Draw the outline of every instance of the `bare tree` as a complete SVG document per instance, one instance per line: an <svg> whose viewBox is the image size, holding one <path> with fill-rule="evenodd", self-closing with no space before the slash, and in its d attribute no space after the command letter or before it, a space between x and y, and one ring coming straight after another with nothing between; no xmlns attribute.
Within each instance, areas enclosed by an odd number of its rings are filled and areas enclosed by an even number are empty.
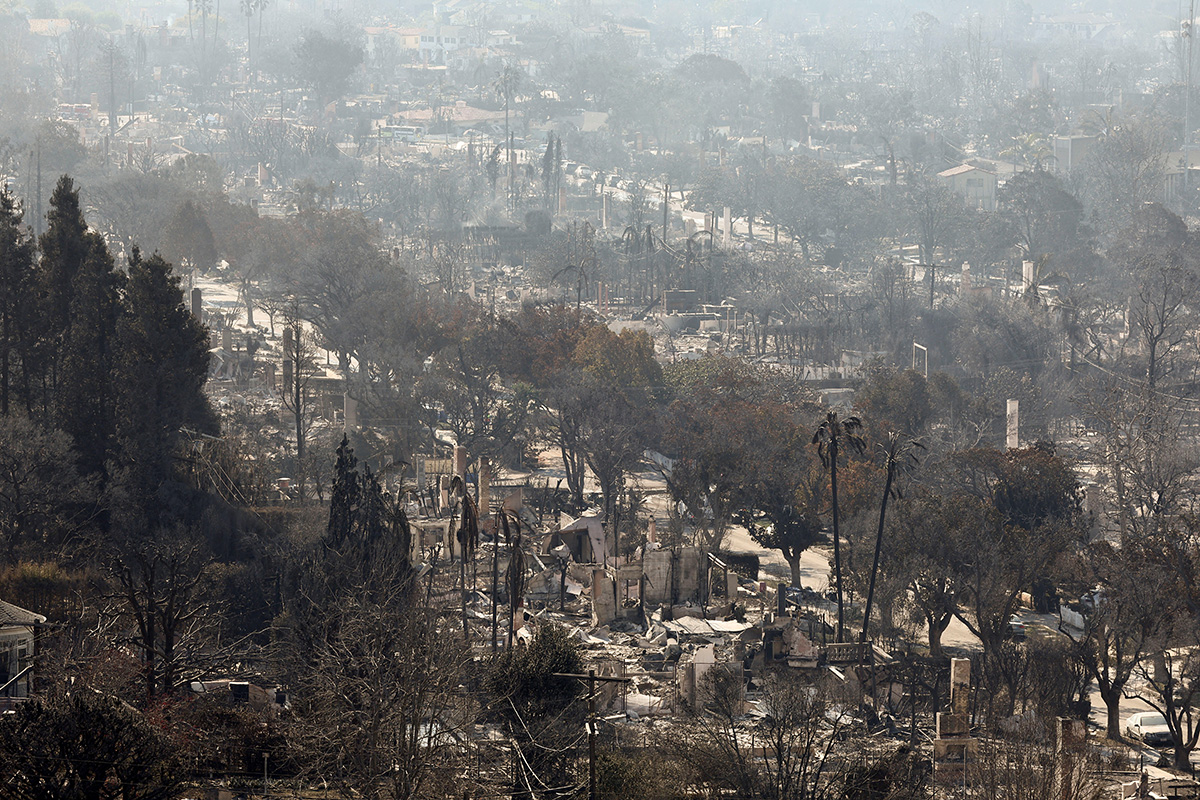
<svg viewBox="0 0 1200 800"><path fill-rule="evenodd" d="M1158 640L1168 612L1163 603L1161 581L1153 579L1142 553L1142 544L1127 538L1126 545L1118 549L1103 541L1092 544L1079 559L1072 559L1075 575L1070 587L1089 599L1083 611L1084 626L1082 631L1062 623L1059 630L1071 641L1070 655L1095 681L1107 711L1107 734L1110 739L1120 739L1120 703L1130 679L1142 663L1149 647Z"/></svg>
<svg viewBox="0 0 1200 800"><path fill-rule="evenodd" d="M1123 119L1110 127L1094 152L1090 154L1083 167L1081 179L1085 195L1108 229L1120 229L1129 221L1144 202L1157 199L1161 191L1167 170L1171 125L1152 116L1141 119Z"/></svg>
<svg viewBox="0 0 1200 800"><path fill-rule="evenodd" d="M185 665L194 665L198 650L204 643L204 631L211 625L210 606L203 593L206 563L197 545L184 543L179 537L166 543L148 542L134 548L116 569L119 590L109 598L118 601L111 611L132 623L128 642L139 653L147 699L161 693L171 694L186 678L196 677L184 674Z"/></svg>
<svg viewBox="0 0 1200 800"><path fill-rule="evenodd" d="M1141 359L1145 364L1145 388L1151 395L1155 392L1161 380L1173 372L1182 345L1187 341L1194 326L1195 302L1200 296L1200 275L1177 253L1165 253L1148 259L1138 267L1139 278L1129 310L1129 323L1142 352Z"/></svg>
<svg viewBox="0 0 1200 800"><path fill-rule="evenodd" d="M311 382L315 372L315 360L317 349L314 336L301 319L297 303L293 303L285 313L283 344L283 377L281 397L284 408L290 413L295 442L297 479L301 498L306 494L307 454L307 444L313 421L312 398L310 392Z"/></svg>

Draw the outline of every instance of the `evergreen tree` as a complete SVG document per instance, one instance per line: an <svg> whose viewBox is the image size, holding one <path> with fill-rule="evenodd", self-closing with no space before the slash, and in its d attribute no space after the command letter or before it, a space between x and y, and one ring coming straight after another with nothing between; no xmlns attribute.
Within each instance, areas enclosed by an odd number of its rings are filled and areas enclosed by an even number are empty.
<svg viewBox="0 0 1200 800"><path fill-rule="evenodd" d="M116 344L113 368L116 385L115 429L121 485L127 496L125 505L133 510L167 509L160 492L175 474L173 459L183 428L215 432L217 426L203 389L209 367L208 332L185 306L179 278L166 260L156 254L146 259L135 246L128 261L127 280L120 317L116 325ZM154 524L168 524L170 519L145 520Z"/></svg>
<svg viewBox="0 0 1200 800"><path fill-rule="evenodd" d="M186 200L178 209L163 231L163 250L184 270L197 269L202 271L212 266L217 261L218 255L213 234L203 210L190 200Z"/></svg>
<svg viewBox="0 0 1200 800"><path fill-rule="evenodd" d="M102 237L95 233L87 233L85 254L72 280L67 326L61 336L61 347L56 355L58 388L53 398L54 419L59 427L74 439L81 473L98 477L103 488L108 478L107 463L113 454L116 434L114 365L116 353L116 327L122 311L121 300L124 275L115 269L113 260Z"/></svg>
<svg viewBox="0 0 1200 800"><path fill-rule="evenodd" d="M327 577L334 580L351 580L355 585L366 586L406 584L411 581L410 542L407 522L402 508L387 495L369 465L360 467L345 435L338 449L326 534L322 542L321 560Z"/></svg>
<svg viewBox="0 0 1200 800"><path fill-rule="evenodd" d="M78 191L69 176L64 175L60 179L50 199L50 209L47 215L48 227L39 240L41 254L37 274L40 299L37 316L37 349L29 368L37 374L32 378L37 386L37 406L43 421L52 421L58 386L63 383L60 370L65 338L70 321L76 278L92 248L80 206Z"/></svg>
<svg viewBox="0 0 1200 800"><path fill-rule="evenodd" d="M64 332L68 324L74 280L88 253L87 226L81 210L78 190L69 176L64 175L60 178L50 199L50 209L47 215L47 228L39 240L42 257L40 264L42 289L45 295L45 314L47 327L56 334Z"/></svg>
<svg viewBox="0 0 1200 800"><path fill-rule="evenodd" d="M351 537L355 513L359 503L360 489L357 470L357 460L345 436L336 453L335 476L331 491L330 510L324 542L325 547L334 550L340 550Z"/></svg>
<svg viewBox="0 0 1200 800"><path fill-rule="evenodd" d="M12 195L6 190L0 191L0 416L9 416L11 409L11 397L18 388L17 369L21 373L20 390L28 403L28 372L26 367L32 342L32 325L37 304L34 268L34 246L31 238L21 226L22 216Z"/></svg>
<svg viewBox="0 0 1200 800"><path fill-rule="evenodd" d="M342 635L337 618L330 615L330 608L349 608L361 603L378 604L381 610L404 617L410 613L416 586L416 572L411 561L412 533L402 505L386 495L370 468L361 468L345 436L338 449L326 534L302 560L295 572L286 611L278 626L290 643L285 659L292 662L292 668L304 669L312 654L337 643Z"/></svg>

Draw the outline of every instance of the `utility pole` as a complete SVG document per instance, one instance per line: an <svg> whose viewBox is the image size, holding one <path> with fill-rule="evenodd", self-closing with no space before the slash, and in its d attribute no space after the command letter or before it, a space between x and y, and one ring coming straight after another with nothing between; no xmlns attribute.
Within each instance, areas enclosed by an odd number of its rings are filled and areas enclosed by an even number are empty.
<svg viewBox="0 0 1200 800"><path fill-rule="evenodd" d="M1182 37L1186 39L1184 57L1185 61L1184 126L1184 139L1183 143L1184 159L1183 177L1184 181L1184 212L1186 215L1190 183L1190 152L1192 145L1192 127L1190 121L1190 96L1192 87L1193 65L1193 49L1195 18L1195 0L1190 0L1188 21L1183 25Z"/></svg>
<svg viewBox="0 0 1200 800"><path fill-rule="evenodd" d="M596 800L597 795L596 788L596 768L595 763L596 759L595 738L596 728L595 705L595 682L596 678L594 669L589 669L588 720L587 727L588 735L589 757L589 800Z"/></svg>
<svg viewBox="0 0 1200 800"><path fill-rule="evenodd" d="M106 48L108 57L110 98L109 121L109 126L110 132L114 139L117 131L117 109L115 91L115 64L116 46L110 43Z"/></svg>
<svg viewBox="0 0 1200 800"><path fill-rule="evenodd" d="M597 800L596 775L596 736L597 724L595 703L597 682L630 683L630 678L605 676L597 676L594 669L589 669L587 675L568 673L551 673L555 677L573 678L588 681L588 716L585 726L588 736L589 760L589 800Z"/></svg>
<svg viewBox="0 0 1200 800"><path fill-rule="evenodd" d="M663 218L663 226L662 239L665 245L667 239L669 216L670 188L669 183L664 183Z"/></svg>
<svg viewBox="0 0 1200 800"><path fill-rule="evenodd" d="M36 209L35 232L39 237L42 232L42 223L43 219L42 206L42 186L41 163L41 156L40 135L36 141L36 158L37 162L36 173Z"/></svg>
<svg viewBox="0 0 1200 800"><path fill-rule="evenodd" d="M1190 94L1192 81L1193 51L1193 29L1195 22L1195 1L1191 0L1189 4L1189 19L1181 25L1182 29L1181 34L1182 38L1186 40L1184 54L1184 81L1185 85L1184 104L1184 145L1185 151L1191 143L1190 108Z"/></svg>

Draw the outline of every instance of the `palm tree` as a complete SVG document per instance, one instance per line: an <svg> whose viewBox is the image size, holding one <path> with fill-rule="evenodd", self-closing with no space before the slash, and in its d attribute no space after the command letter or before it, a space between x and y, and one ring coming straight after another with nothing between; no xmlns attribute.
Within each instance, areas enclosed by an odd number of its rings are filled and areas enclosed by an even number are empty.
<svg viewBox="0 0 1200 800"><path fill-rule="evenodd" d="M576 288L577 301L576 310L581 309L581 300L583 287L588 284L588 276L599 268L598 258L594 256L585 256L576 264L569 265L555 273L551 280L555 281L561 276L573 270L577 275Z"/></svg>
<svg viewBox="0 0 1200 800"><path fill-rule="evenodd" d="M1027 133L1022 135L1012 137L1013 144L999 153L1003 157L1010 157L1013 163L1015 172L1018 160L1025 165L1032 164L1034 169L1039 171L1045 169L1046 162L1056 159L1047 137L1041 134L1033 133Z"/></svg>
<svg viewBox="0 0 1200 800"><path fill-rule="evenodd" d="M916 447L923 449L923 445L916 441L902 442L897 432L890 432L887 446L884 449L885 456L886 478L878 525L872 566L865 605L863 626L860 638L860 643L866 643L876 581L878 573L888 500L893 493L892 485L898 467L908 464L915 465L918 459L913 451Z"/></svg>
<svg viewBox="0 0 1200 800"><path fill-rule="evenodd" d="M834 578L838 616L836 642L842 642L844 634L843 585L841 567L838 495L837 488L837 471L839 452L844 446L861 454L865 448L865 443L860 434L863 428L861 420L856 415L840 419L836 411L830 411L815 432L812 439L824 466L830 471L834 554Z"/></svg>
<svg viewBox="0 0 1200 800"><path fill-rule="evenodd" d="M240 7L246 18L247 42L247 83L252 82L253 71L252 50L251 24L256 8L256 0L239 0Z"/></svg>
<svg viewBox="0 0 1200 800"><path fill-rule="evenodd" d="M265 9L269 4L270 0L257 0L256 5L258 16L257 44L261 50L261 40L263 28L263 18Z"/></svg>
<svg viewBox="0 0 1200 800"><path fill-rule="evenodd" d="M516 64L506 60L494 84L494 91L504 99L505 123L504 133L505 139L504 146L508 164L508 189L510 197L512 203L513 161L513 154L509 126L510 104L515 94L522 84L525 77L523 70Z"/></svg>
<svg viewBox="0 0 1200 800"><path fill-rule="evenodd" d="M492 637L491 647L494 654L497 650L498 620L498 602L499 560L500 542L498 538L493 537L493 556L491 582L491 615ZM505 545L511 546L514 527L519 538L520 532L520 519L515 513L501 507L498 513L502 528ZM511 631L513 619L510 613L509 627ZM512 521L512 527L510 528L510 516Z"/></svg>

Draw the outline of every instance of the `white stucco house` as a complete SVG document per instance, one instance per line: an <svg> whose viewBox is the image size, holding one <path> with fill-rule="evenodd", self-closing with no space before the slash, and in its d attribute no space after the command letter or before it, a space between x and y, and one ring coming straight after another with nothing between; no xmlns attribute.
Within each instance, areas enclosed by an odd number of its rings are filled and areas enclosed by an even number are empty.
<svg viewBox="0 0 1200 800"><path fill-rule="evenodd" d="M0 712L11 709L14 705L30 695L33 684L33 659L35 654L36 630L46 622L46 617L4 601L0 599Z"/></svg>

